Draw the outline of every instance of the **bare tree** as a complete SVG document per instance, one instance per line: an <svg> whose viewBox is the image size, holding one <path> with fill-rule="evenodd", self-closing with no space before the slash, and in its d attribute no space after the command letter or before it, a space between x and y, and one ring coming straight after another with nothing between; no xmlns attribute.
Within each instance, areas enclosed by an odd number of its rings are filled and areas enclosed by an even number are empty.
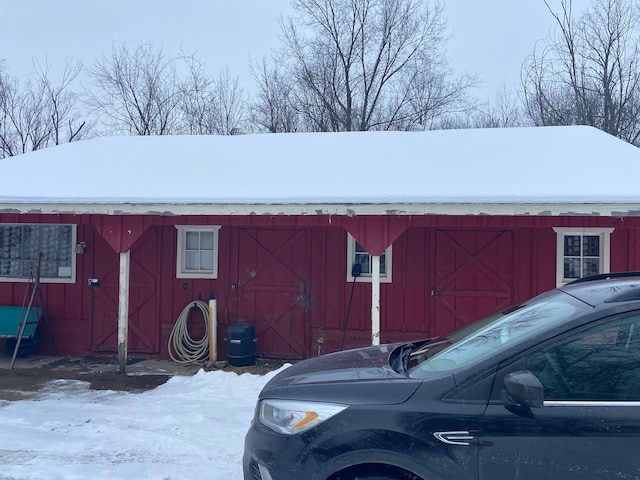
<svg viewBox="0 0 640 480"><path fill-rule="evenodd" d="M81 64L73 64L68 61L63 71L61 83L55 85L51 80L48 68L36 65L36 74L23 81L0 73L0 157L7 157L83 138L89 131L79 112L77 94L71 90L71 85L81 70Z"/></svg>
<svg viewBox="0 0 640 480"><path fill-rule="evenodd" d="M0 123L2 123L1 141L3 156L12 156L46 147L51 134L52 129L46 113L46 98L41 84L30 79L21 84L16 78L4 78L3 85L4 90L2 110Z"/></svg>
<svg viewBox="0 0 640 480"><path fill-rule="evenodd" d="M202 63L193 56L182 56L188 71L188 80L182 83L183 93L181 103L183 129L190 134L209 135L213 134L228 135L244 132L248 127L246 119L246 103L244 94L237 77L232 77L227 69L220 70L216 78L210 78L204 71Z"/></svg>
<svg viewBox="0 0 640 480"><path fill-rule="evenodd" d="M245 132L247 123L245 119L246 105L243 89L239 86L239 81L237 77L231 77L228 68L220 71L213 83L213 94L215 110L217 122L217 133L225 135L228 135Z"/></svg>
<svg viewBox="0 0 640 480"><path fill-rule="evenodd" d="M278 57L282 62L269 72L263 68L258 78L261 90L258 109L266 120L268 130L280 131L284 124L276 120L288 102L303 119L301 123L308 129L340 131L383 129L398 129L433 118L463 103L467 87L475 82L469 77L454 79L444 60L445 25L440 4L431 5L423 0L293 0L292 4L299 16L282 23L285 44ZM274 100L278 100L279 111L274 110Z"/></svg>
<svg viewBox="0 0 640 480"><path fill-rule="evenodd" d="M521 107L521 103L514 91L503 84L493 100L480 107L473 115L474 121L473 126L477 128L496 128L519 127L529 125L530 121L525 115Z"/></svg>
<svg viewBox="0 0 640 480"><path fill-rule="evenodd" d="M151 43L140 45L131 53L124 43L113 48L111 57L99 60L89 71L93 86L88 97L88 104L100 114L105 116L105 124L111 131L139 135L161 135L178 133L181 127L180 108L184 89L178 79L175 62L176 58L167 59L161 49L155 50Z"/></svg>
<svg viewBox="0 0 640 480"><path fill-rule="evenodd" d="M66 61L60 84L55 85L50 81L48 68L36 68L42 90L47 100L51 124L51 143L57 145L85 138L89 133L90 129L86 121L81 118L78 107L78 94L70 88L72 83L76 80L82 69L82 64Z"/></svg>
<svg viewBox="0 0 640 480"><path fill-rule="evenodd" d="M3 59L0 59L0 158L4 158L4 154L5 150L3 146L2 139L2 133L6 127L6 118L5 114L7 101L7 93L8 86L6 85L7 81L4 72L4 68L5 63Z"/></svg>
<svg viewBox="0 0 640 480"><path fill-rule="evenodd" d="M188 72L187 79L183 84L183 94L181 103L181 107L185 131L189 134L196 135L204 135L217 133L217 121L215 109L215 95L213 89L213 80L208 77L204 71L202 63L193 56L182 56Z"/></svg>
<svg viewBox="0 0 640 480"><path fill-rule="evenodd" d="M593 126L636 145L640 144L640 42L639 17L637 7L632 0L594 0L591 6L577 20L573 14L571 0L562 0L560 12L554 12L546 1L547 7L555 19L559 33L543 49L535 51L524 63L522 76L526 113L536 125L580 124Z"/></svg>
<svg viewBox="0 0 640 480"><path fill-rule="evenodd" d="M283 71L277 58L273 58L271 65L264 59L259 63L252 64L251 69L258 86L257 99L250 107L252 122L262 130L270 133L285 132L295 132L301 129L301 123L300 116L293 103L292 94L293 86Z"/></svg>

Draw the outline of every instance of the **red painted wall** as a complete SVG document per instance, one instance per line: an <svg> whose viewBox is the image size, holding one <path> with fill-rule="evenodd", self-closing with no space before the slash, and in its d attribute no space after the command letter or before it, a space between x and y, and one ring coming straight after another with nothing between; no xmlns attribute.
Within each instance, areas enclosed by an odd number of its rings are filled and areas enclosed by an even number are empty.
<svg viewBox="0 0 640 480"><path fill-rule="evenodd" d="M345 348L370 345L371 287L369 283L350 284L346 277L347 226L359 240L374 238L376 229L391 229L382 237L393 238L393 282L381 284L381 342L420 338L440 333L471 315L482 314L504 301L507 290L510 302L522 300L555 286L556 226L615 227L611 237L611 270L640 270L640 259L637 246L640 239L640 222L637 218L438 216L412 217L391 222L385 217L368 217L357 221L325 216L281 217L260 216L242 217L114 217L105 222L99 217L87 215L18 215L0 214L1 223L78 223L78 238L87 244L86 252L77 256L77 280L75 284L43 284L43 291L58 350L63 355L113 354L118 344L109 330L117 326L117 293L118 249L125 245L132 229L136 238L132 245L132 303L135 307L130 323L130 353L167 358L167 342L174 324L183 308L196 298L206 300L213 291L218 299L219 338L219 359L226 356L225 336L228 325L245 316L235 287L242 277L242 234L248 229L259 231L262 238L282 236L284 231L305 230L304 248L297 246L298 254L282 252L287 258L288 266L305 284L297 300L292 300L296 315L276 319L276 324L288 329L287 321L303 321L305 325L290 325L304 346L304 357L337 350L341 344L350 296L353 287L353 300L345 336ZM219 276L216 280L176 278L176 225L222 225L219 240ZM26 284L0 282L0 305L22 305ZM472 268L467 265L468 253L482 256L482 266ZM45 328L41 353L52 353ZM98 290L87 286L87 278L99 278L102 283ZM268 349L258 338L258 354ZM99 233L107 228L109 232L107 240ZM448 295L453 288L465 295ZM443 280L445 288L432 293ZM500 279L508 279L508 288L502 283ZM492 296L481 294L491 288ZM451 303L455 307L453 315L448 308ZM281 280L274 274L274 285ZM249 321L261 322L257 316Z"/></svg>

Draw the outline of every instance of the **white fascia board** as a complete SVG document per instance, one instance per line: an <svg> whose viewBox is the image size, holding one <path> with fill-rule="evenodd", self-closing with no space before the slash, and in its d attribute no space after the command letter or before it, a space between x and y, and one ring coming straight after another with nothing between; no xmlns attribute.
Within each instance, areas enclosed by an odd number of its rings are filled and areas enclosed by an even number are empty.
<svg viewBox="0 0 640 480"><path fill-rule="evenodd" d="M350 216L371 215L472 215L507 216L511 215L524 216L596 216L619 217L640 216L640 204L634 203L607 204L537 203L495 204L485 203L375 204L222 204L217 205L205 204L153 204L141 203L105 204L45 203L20 203L0 204L0 213L37 214L83 214L106 215L158 215L162 216L193 215L338 215Z"/></svg>

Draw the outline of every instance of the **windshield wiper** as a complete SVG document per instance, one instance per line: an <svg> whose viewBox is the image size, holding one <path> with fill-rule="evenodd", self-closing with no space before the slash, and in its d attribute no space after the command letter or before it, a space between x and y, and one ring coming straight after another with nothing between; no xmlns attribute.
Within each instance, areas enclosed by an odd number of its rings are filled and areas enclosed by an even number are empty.
<svg viewBox="0 0 640 480"><path fill-rule="evenodd" d="M408 343L401 346L396 350L398 353L392 357L394 358L390 362L390 366L399 373L407 374L410 360L411 354L416 347L416 345L412 343Z"/></svg>

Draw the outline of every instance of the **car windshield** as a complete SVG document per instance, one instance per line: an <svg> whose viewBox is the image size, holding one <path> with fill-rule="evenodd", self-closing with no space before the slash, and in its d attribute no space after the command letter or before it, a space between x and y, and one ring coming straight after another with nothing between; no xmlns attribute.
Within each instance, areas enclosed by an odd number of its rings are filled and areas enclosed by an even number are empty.
<svg viewBox="0 0 640 480"><path fill-rule="evenodd" d="M568 295L556 291L543 294L527 302L509 308L472 323L447 335L435 338L420 346L412 352L409 361L409 376L423 377L426 372L446 371L473 364L509 347L521 339L559 322L561 322L590 307L584 303Z"/></svg>

